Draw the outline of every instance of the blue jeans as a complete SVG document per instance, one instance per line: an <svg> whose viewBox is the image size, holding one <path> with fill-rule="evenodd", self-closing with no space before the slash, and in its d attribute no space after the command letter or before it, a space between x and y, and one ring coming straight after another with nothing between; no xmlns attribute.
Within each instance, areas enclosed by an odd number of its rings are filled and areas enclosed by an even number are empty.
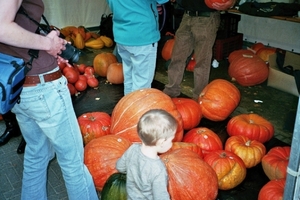
<svg viewBox="0 0 300 200"><path fill-rule="evenodd" d="M88 200L96 200L98 199L95 187L91 176L87 168L84 164L83 157L84 153L83 148L83 142L76 116L74 111L67 84L67 79L63 76L60 78L50 82L42 83L32 87L24 87L21 96L21 100L20 104L16 104L12 110L16 115L23 136L27 143L24 156L24 168L23 175L21 200L42 200L47 199L46 185L47 179L47 169L50 161L56 155L57 160L61 168L68 194L70 200Z"/></svg>
<svg viewBox="0 0 300 200"><path fill-rule="evenodd" d="M157 48L157 43L147 45L143 46L126 46L117 44L117 48L118 52L122 59L123 70L124 78L124 95L137 90L145 88L151 88L151 86L154 76L156 66Z"/></svg>

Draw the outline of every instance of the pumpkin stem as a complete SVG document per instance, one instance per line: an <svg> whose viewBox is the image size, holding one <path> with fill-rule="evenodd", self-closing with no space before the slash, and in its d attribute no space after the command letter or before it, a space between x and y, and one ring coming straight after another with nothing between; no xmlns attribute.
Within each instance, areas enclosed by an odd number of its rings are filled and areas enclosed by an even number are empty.
<svg viewBox="0 0 300 200"><path fill-rule="evenodd" d="M246 141L245 145L248 146L250 146L251 142L251 140L247 140L249 141Z"/></svg>

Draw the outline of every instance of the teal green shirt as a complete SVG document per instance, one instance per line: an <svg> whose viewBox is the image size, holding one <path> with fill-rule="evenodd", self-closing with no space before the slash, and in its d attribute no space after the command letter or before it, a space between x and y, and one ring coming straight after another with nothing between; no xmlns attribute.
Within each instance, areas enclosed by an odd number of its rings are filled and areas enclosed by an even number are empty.
<svg viewBox="0 0 300 200"><path fill-rule="evenodd" d="M113 31L115 42L127 46L142 46L151 44L159 41L160 37L158 18L157 3L162 4L167 2L168 0L112 0L107 0L110 8L113 14Z"/></svg>

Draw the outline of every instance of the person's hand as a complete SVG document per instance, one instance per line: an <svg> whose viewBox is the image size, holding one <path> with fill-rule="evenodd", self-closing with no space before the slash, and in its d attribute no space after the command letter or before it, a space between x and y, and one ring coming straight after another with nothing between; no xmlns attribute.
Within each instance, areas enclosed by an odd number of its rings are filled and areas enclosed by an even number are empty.
<svg viewBox="0 0 300 200"><path fill-rule="evenodd" d="M236 2L236 0L229 0L224 3L222 3L216 2L212 3L212 7L217 10L226 10L232 7L233 7Z"/></svg>
<svg viewBox="0 0 300 200"><path fill-rule="evenodd" d="M170 2L174 3L176 0L170 0Z"/></svg>
<svg viewBox="0 0 300 200"><path fill-rule="evenodd" d="M65 50L65 46L67 43L67 41L59 37L59 31L57 30L53 30L45 37L47 37L51 39L51 44L50 49L46 52L48 53L56 58L58 58L58 54L61 54L62 51Z"/></svg>
<svg viewBox="0 0 300 200"><path fill-rule="evenodd" d="M66 60L60 56L57 56L57 60L58 64L59 66L59 64L68 63L68 60Z"/></svg>

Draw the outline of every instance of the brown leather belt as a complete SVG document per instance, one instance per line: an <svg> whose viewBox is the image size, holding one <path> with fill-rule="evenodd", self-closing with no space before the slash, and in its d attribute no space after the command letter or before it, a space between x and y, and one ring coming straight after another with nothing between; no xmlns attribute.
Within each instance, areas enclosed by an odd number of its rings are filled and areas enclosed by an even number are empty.
<svg viewBox="0 0 300 200"><path fill-rule="evenodd" d="M25 81L23 85L25 87L35 86L40 83L41 83L39 75L35 75L29 76L30 75L26 76ZM58 79L62 76L62 74L60 70L47 74L44 74L43 77L44 78L44 82L48 82Z"/></svg>

